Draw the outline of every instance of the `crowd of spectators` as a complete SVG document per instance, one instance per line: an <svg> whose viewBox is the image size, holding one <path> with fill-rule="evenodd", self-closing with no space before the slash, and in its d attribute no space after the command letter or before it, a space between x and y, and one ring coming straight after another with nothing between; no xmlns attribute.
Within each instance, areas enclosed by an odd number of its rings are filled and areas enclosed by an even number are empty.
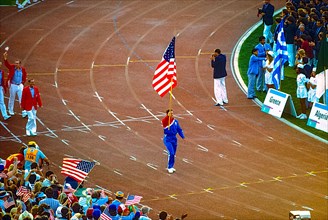
<svg viewBox="0 0 328 220"><path fill-rule="evenodd" d="M96 188L83 188L83 182L81 184L67 175L62 185L58 180L57 176L50 168L50 161L41 150L35 141L29 141L27 147L23 146L18 153L10 155L6 160L0 159L0 219L7 220L13 219L18 220L44 220L49 219L53 220L68 219L92 219L135 220L139 219L144 220L150 220L149 213L152 209L147 206L143 206L135 204L131 205L126 205L124 192L118 191L113 194L108 190ZM157 214L158 219L166 220L164 219L173 220L173 216L164 211ZM182 214L181 219L187 216ZM80 192L76 193L78 189Z"/></svg>

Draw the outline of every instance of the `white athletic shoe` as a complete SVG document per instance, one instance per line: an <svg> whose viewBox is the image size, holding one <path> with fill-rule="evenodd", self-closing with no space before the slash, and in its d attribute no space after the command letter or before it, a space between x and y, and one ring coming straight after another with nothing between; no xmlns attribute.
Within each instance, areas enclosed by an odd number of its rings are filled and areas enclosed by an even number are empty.
<svg viewBox="0 0 328 220"><path fill-rule="evenodd" d="M23 5L19 4L17 4L17 8L19 9L23 9L25 7Z"/></svg>
<svg viewBox="0 0 328 220"><path fill-rule="evenodd" d="M307 115L306 114L302 114L303 115L299 118L302 119L300 120L307 119Z"/></svg>
<svg viewBox="0 0 328 220"><path fill-rule="evenodd" d="M169 171L167 172L171 174L174 173L175 169L174 168L173 168L166 169Z"/></svg>

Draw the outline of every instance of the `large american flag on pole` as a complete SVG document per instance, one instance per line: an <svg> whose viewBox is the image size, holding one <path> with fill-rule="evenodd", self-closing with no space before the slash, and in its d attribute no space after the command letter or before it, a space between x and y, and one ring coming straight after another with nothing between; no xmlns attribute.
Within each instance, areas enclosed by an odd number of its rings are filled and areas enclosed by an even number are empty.
<svg viewBox="0 0 328 220"><path fill-rule="evenodd" d="M161 61L156 68L153 78L152 85L155 91L162 97L166 94L173 88L177 85L176 69L175 54L175 37L173 37L173 38L169 45L165 51L164 53Z"/></svg>
<svg viewBox="0 0 328 220"><path fill-rule="evenodd" d="M95 162L91 162L79 159L68 158L64 158L63 161L63 165L61 171L61 173L74 179L79 182L82 182L91 170L95 165Z"/></svg>
<svg viewBox="0 0 328 220"><path fill-rule="evenodd" d="M276 89L280 89L280 80L283 78L282 73L282 69L285 62L288 61L288 57L287 46L284 34L283 27L283 20L279 25L278 29L278 33L277 38L275 55L274 60L274 65L273 69L272 78L274 85Z"/></svg>

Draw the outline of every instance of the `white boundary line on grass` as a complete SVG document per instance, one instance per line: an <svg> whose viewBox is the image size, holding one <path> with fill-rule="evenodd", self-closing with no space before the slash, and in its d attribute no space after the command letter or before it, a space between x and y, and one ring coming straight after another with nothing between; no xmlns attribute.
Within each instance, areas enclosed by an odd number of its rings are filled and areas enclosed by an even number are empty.
<svg viewBox="0 0 328 220"><path fill-rule="evenodd" d="M238 85L245 94L247 93L247 86L245 83L242 78L239 70L238 65L239 54L242 46L245 41L254 31L256 29L261 25L262 25L262 21L260 20L247 30L239 39L233 49L230 62L231 71L234 78ZM283 118L280 118L274 117L282 122L295 129L315 139L324 143L328 144L328 140L326 140L305 130ZM257 99L254 99L254 101L260 108L263 104L263 103ZM275 15L279 13L284 9L282 8L275 12Z"/></svg>

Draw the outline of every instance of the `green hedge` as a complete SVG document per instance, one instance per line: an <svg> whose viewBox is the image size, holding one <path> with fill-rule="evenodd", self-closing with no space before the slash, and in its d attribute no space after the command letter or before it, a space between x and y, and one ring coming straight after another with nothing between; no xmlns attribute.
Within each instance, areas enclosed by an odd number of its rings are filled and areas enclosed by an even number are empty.
<svg viewBox="0 0 328 220"><path fill-rule="evenodd" d="M12 6L16 5L16 0L0 0L0 6Z"/></svg>

